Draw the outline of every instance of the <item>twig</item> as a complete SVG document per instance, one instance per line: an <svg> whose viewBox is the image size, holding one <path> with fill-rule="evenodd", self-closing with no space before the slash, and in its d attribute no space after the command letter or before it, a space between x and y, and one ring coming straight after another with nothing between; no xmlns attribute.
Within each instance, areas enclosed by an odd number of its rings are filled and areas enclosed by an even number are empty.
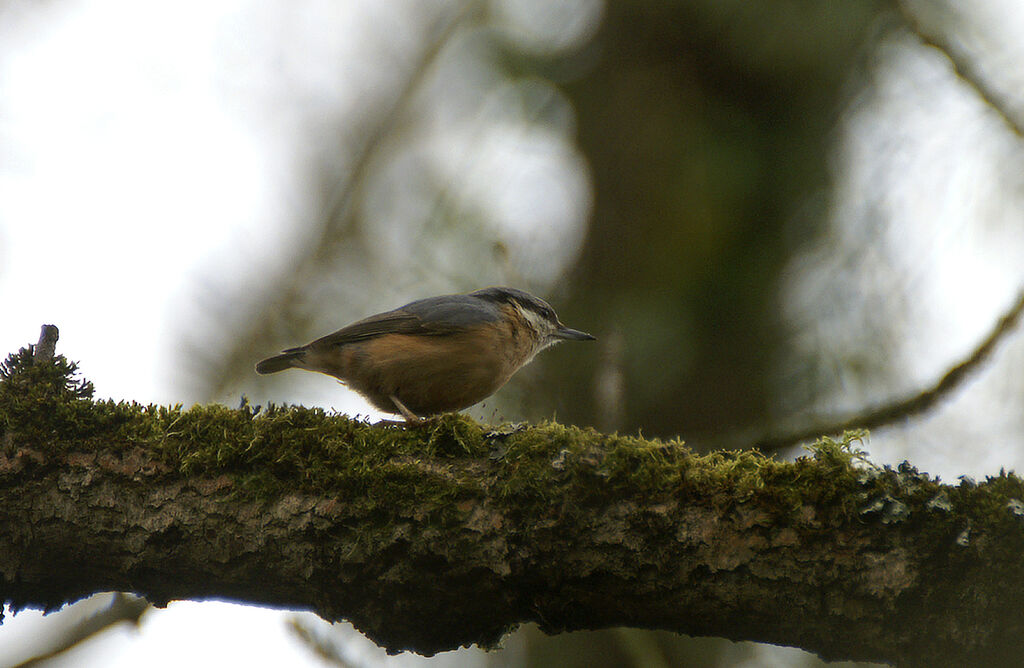
<svg viewBox="0 0 1024 668"><path fill-rule="evenodd" d="M33 350L33 360L39 362L47 362L53 359L55 352L55 347L59 337L59 330L55 325L43 324L41 330L40 337L36 345Z"/></svg>

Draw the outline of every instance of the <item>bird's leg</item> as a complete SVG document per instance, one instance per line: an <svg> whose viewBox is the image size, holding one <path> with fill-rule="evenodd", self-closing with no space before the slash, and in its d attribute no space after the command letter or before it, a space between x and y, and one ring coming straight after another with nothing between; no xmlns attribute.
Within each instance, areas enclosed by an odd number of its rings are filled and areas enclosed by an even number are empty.
<svg viewBox="0 0 1024 668"><path fill-rule="evenodd" d="M407 423L414 424L418 424L422 420L411 411L394 395L390 395L389 397L399 412L405 419Z"/></svg>

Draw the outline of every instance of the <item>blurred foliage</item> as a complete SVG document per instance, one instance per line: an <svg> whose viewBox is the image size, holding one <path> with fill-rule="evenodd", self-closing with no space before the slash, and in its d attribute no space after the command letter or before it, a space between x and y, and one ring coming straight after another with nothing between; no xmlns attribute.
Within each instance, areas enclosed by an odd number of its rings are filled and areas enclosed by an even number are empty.
<svg viewBox="0 0 1024 668"><path fill-rule="evenodd" d="M544 359L545 381L538 385L557 389L535 397L567 421L659 435L682 434L700 448L699 433L717 433L764 421L770 384L764 380L778 347L777 292L782 267L796 245L813 236L826 219L822 203L830 185L828 165L836 122L860 74L861 57L870 47L882 3L749 2L647 2L609 3L601 31L590 48L595 63L585 75L565 85L579 115L579 140L594 175L595 205L582 257L571 274L562 319L590 328L601 338L617 332L623 342L619 359L604 359L624 374L621 421L614 425L602 419L610 410L589 397L559 392L586 377L599 378L602 372L580 354Z"/></svg>

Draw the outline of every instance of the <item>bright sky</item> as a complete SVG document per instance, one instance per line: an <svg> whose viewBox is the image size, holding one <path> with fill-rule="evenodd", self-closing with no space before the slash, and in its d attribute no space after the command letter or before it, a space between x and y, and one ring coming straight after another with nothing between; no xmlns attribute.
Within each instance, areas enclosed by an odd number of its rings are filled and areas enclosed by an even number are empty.
<svg viewBox="0 0 1024 668"><path fill-rule="evenodd" d="M225 88L238 55L215 49L218 33L231 18L232 3L151 4L114 2L94 3L15 4L0 25L0 138L4 146L0 169L0 298L8 308L0 326L0 348L11 351L32 340L42 322L57 324L61 331L60 351L85 362L84 370L102 396L164 402L174 401L166 368L173 343L168 337L175 302L187 294L195 270L213 259L252 263L265 258L276 233L272 222L285 208L275 181L282 180L279 146L261 140L251 110L230 107ZM228 245L253 236L251 230L260 230L261 249L255 240L245 242L232 259L225 251Z"/></svg>

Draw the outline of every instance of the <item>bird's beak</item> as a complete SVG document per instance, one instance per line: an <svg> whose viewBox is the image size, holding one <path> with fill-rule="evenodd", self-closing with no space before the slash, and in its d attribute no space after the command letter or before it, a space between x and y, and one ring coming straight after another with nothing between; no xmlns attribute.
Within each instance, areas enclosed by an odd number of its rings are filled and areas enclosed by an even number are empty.
<svg viewBox="0 0 1024 668"><path fill-rule="evenodd" d="M558 339L569 340L596 340L596 337L582 331L569 328L561 324L558 329L553 332L552 336Z"/></svg>

